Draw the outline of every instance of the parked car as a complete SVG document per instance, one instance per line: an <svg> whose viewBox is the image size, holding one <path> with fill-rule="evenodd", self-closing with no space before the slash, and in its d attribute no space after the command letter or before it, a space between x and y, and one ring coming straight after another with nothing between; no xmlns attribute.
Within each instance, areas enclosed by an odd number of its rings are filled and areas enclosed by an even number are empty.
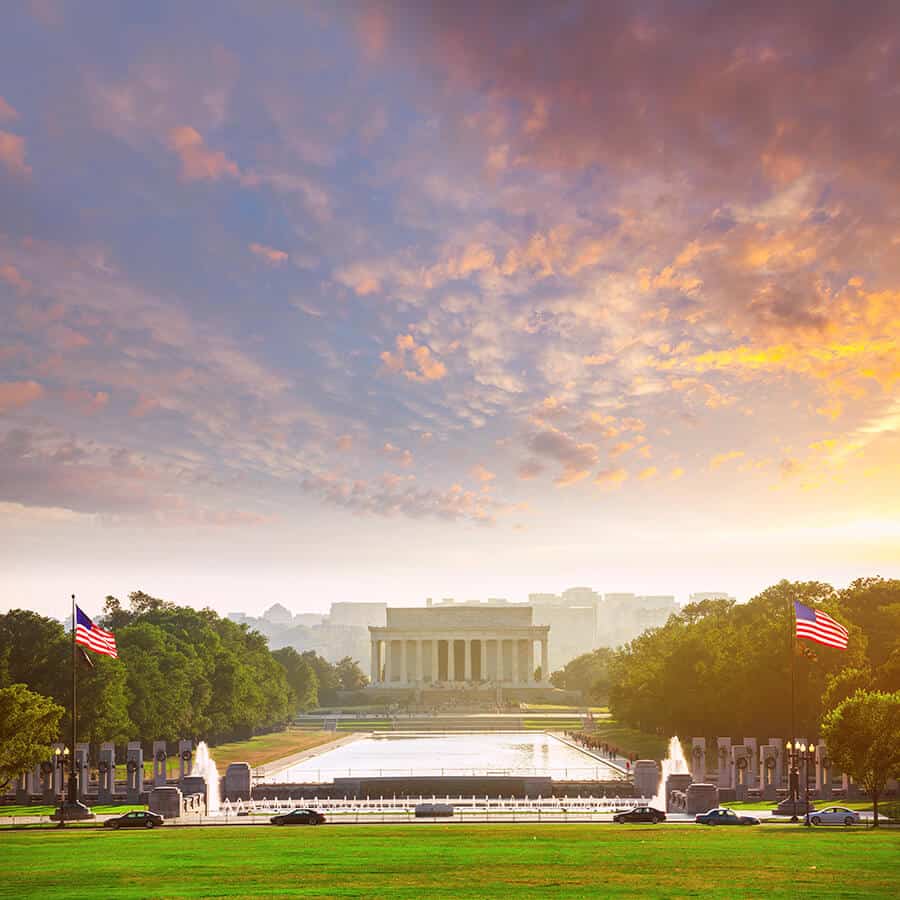
<svg viewBox="0 0 900 900"><path fill-rule="evenodd" d="M740 815L728 808L715 808L704 813L698 814L695 818L695 822L699 824L714 825L760 825L760 819L752 816Z"/></svg>
<svg viewBox="0 0 900 900"><path fill-rule="evenodd" d="M666 820L666 813L648 806L638 806L629 810L618 813L613 817L613 821L617 823L649 823L656 824Z"/></svg>
<svg viewBox="0 0 900 900"><path fill-rule="evenodd" d="M149 829L163 825L164 821L163 817L155 813L148 811L131 811L120 816L108 819L104 822L104 827L115 829L130 827L143 827Z"/></svg>
<svg viewBox="0 0 900 900"><path fill-rule="evenodd" d="M819 810L812 810L808 813L806 818L808 822L815 826L831 824L850 826L857 824L861 821L859 812L838 806L834 806Z"/></svg>
<svg viewBox="0 0 900 900"><path fill-rule="evenodd" d="M296 809L288 813L271 817L270 822L276 825L317 825L325 823L326 819L324 815L314 810L308 809Z"/></svg>
<svg viewBox="0 0 900 900"><path fill-rule="evenodd" d="M454 815L454 809L452 805L439 803L422 803L415 806L414 817L450 817Z"/></svg>

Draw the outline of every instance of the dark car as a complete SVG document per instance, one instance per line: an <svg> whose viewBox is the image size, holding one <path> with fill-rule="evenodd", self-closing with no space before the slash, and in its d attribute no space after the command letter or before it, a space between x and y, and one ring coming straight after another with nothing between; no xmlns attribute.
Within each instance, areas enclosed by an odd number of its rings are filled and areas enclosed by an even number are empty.
<svg viewBox="0 0 900 900"><path fill-rule="evenodd" d="M314 810L308 809L296 809L286 814L273 816L270 820L272 824L279 825L317 825L325 823L326 819L324 815Z"/></svg>
<svg viewBox="0 0 900 900"><path fill-rule="evenodd" d="M728 808L716 808L696 816L695 822L699 824L714 825L759 825L760 821L757 817L740 815Z"/></svg>
<svg viewBox="0 0 900 900"><path fill-rule="evenodd" d="M638 806L632 809L618 813L613 817L613 821L617 823L649 823L656 824L666 820L666 814L649 806Z"/></svg>
<svg viewBox="0 0 900 900"><path fill-rule="evenodd" d="M433 803L422 803L415 806L414 816L418 818L435 817L452 817L454 814L454 808L451 804Z"/></svg>
<svg viewBox="0 0 900 900"><path fill-rule="evenodd" d="M132 811L120 816L106 820L104 824L105 827L115 829L131 827L141 827L149 829L164 825L164 819L158 814L148 811Z"/></svg>

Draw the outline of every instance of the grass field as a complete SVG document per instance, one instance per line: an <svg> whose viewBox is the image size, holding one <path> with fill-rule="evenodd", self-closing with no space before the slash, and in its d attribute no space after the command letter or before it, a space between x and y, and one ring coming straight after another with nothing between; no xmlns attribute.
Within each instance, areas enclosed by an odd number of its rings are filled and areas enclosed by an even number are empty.
<svg viewBox="0 0 900 900"><path fill-rule="evenodd" d="M591 734L600 740L617 747L621 753L634 753L643 759L664 759L667 750L668 740L628 727L611 720L597 722Z"/></svg>
<svg viewBox="0 0 900 900"><path fill-rule="evenodd" d="M775 826L749 830L596 826L419 825L406 827L376 826L275 829L255 827L171 828L139 833L91 831L11 832L0 835L0 852L10 863L0 884L0 896L58 898L104 897L129 898L175 897L338 896L348 897L695 896L712 892L725 897L792 897L803 893L820 897L900 896L900 831L827 831Z"/></svg>
<svg viewBox="0 0 900 900"><path fill-rule="evenodd" d="M257 767L289 755L303 751L334 741L337 736L334 732L313 732L296 729L288 729L284 731L257 736L245 741L221 744L210 748L210 753L215 762L220 773L224 774L226 767L233 762L247 762L253 767Z"/></svg>

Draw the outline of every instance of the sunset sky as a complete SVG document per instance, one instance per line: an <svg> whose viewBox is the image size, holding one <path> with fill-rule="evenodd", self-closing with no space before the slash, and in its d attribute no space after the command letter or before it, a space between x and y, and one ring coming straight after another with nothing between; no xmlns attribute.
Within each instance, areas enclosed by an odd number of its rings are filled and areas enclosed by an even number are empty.
<svg viewBox="0 0 900 900"><path fill-rule="evenodd" d="M783 577L845 582L862 575L900 576L900 25L895 2L487 2L79 2L5 3L0 27L0 609L23 606L62 616L72 590L95 612L106 594L141 589L179 602L257 612L278 600L296 611L325 609L336 599L420 603L426 596L509 597L579 585L647 593L725 590L742 598Z"/></svg>

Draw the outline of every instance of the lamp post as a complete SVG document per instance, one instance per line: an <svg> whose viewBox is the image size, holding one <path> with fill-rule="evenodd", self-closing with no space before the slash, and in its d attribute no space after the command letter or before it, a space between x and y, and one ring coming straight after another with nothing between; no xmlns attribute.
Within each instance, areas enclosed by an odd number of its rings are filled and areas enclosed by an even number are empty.
<svg viewBox="0 0 900 900"><path fill-rule="evenodd" d="M69 763L70 751L69 747L61 748L57 746L54 752L56 757L57 785L61 784L63 775ZM59 823L59 827L63 827L65 823L65 805L66 801L64 797L61 797L58 813Z"/></svg>
<svg viewBox="0 0 900 900"><path fill-rule="evenodd" d="M804 773L805 789L805 825L809 827L811 823L809 815L810 808L809 795L809 783L810 767L815 764L816 755L815 752L815 747L811 741L804 749L801 744L801 749L805 765Z"/></svg>
<svg viewBox="0 0 900 900"><path fill-rule="evenodd" d="M798 765L801 753L801 746L794 741L789 740L786 745L789 759L789 799L791 800L792 810L791 822L794 823L798 822L797 809L797 798L799 791L799 774Z"/></svg>

